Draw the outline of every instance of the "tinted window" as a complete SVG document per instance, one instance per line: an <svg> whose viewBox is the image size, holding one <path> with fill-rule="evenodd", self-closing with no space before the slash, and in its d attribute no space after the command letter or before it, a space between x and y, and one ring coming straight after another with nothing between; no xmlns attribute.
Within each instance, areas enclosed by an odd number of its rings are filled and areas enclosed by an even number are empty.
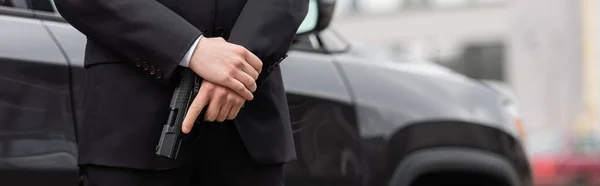
<svg viewBox="0 0 600 186"><path fill-rule="evenodd" d="M0 5L3 6L13 7L14 6L12 2L9 0L0 0Z"/></svg>
<svg viewBox="0 0 600 186"><path fill-rule="evenodd" d="M55 12L54 9L53 2L49 0L0 0L0 6L17 8L24 9L30 9L38 11L51 12Z"/></svg>
<svg viewBox="0 0 600 186"><path fill-rule="evenodd" d="M0 0L0 6L11 7L26 9L27 8L27 4L25 0Z"/></svg>
<svg viewBox="0 0 600 186"><path fill-rule="evenodd" d="M49 0L27 0L31 3L30 4L31 9L39 11L54 12L54 8L52 2Z"/></svg>

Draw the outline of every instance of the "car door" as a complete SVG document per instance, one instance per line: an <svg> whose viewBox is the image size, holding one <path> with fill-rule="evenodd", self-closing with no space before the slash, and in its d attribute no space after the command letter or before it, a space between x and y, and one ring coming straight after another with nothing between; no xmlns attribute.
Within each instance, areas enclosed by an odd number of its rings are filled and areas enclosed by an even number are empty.
<svg viewBox="0 0 600 186"><path fill-rule="evenodd" d="M47 30L48 30L60 47L66 58L66 62L69 64L70 88L70 98L72 101L72 111L77 121L76 123L80 123L82 111L81 107L83 99L83 84L85 80L85 70L83 67L83 63L85 51L85 45L87 40L86 36L73 27L63 19L56 9L52 0L29 0L27 1L38 2L32 9L35 9L36 16L42 23Z"/></svg>
<svg viewBox="0 0 600 186"><path fill-rule="evenodd" d="M73 182L74 178L72 173L76 172L76 150L73 118L71 114L71 106L69 96L69 84L68 68L65 57L47 29L37 17L34 10L30 9L32 2L25 0L0 0L0 166L2 183L14 183L18 185L29 185L35 182L54 185L65 183L60 180ZM51 176L52 180L42 180L38 178Z"/></svg>
<svg viewBox="0 0 600 186"><path fill-rule="evenodd" d="M359 185L363 175L361 171L361 149L357 132L355 116L351 98L342 76L338 70L332 56L323 48L316 34L297 36L288 57L281 65L284 83L287 95L298 159L286 165L286 184L291 186L310 185L314 186L337 185Z"/></svg>

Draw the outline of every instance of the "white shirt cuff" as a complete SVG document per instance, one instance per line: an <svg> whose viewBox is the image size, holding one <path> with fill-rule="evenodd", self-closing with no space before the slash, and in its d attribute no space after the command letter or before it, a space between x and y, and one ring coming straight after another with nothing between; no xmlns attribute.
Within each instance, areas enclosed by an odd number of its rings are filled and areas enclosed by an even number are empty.
<svg viewBox="0 0 600 186"><path fill-rule="evenodd" d="M182 60L180 61L179 65L185 67L189 67L189 63L191 59L193 53L199 41L202 37L202 35L200 35L195 41L193 44L184 56Z"/></svg>

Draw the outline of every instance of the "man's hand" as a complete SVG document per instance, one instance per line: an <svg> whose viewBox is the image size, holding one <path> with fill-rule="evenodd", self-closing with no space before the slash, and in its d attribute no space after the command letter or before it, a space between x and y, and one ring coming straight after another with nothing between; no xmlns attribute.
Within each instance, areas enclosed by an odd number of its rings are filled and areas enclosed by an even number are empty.
<svg viewBox="0 0 600 186"><path fill-rule="evenodd" d="M217 38L203 38L198 42L197 46L192 55L189 66L192 70L206 81L210 81L222 86L230 88L248 100L254 99L252 93L258 88L255 82L262 68L262 61L255 55L250 52L245 48L241 46L230 43L219 37Z"/></svg>
<svg viewBox="0 0 600 186"><path fill-rule="evenodd" d="M197 95L191 104L186 115L182 125L182 132L186 134L190 132L198 116L206 105L209 105L205 115L205 121L215 121L222 122L226 120L231 120L236 117L245 101L245 99L232 90L226 87L209 82L205 80L201 85Z"/></svg>

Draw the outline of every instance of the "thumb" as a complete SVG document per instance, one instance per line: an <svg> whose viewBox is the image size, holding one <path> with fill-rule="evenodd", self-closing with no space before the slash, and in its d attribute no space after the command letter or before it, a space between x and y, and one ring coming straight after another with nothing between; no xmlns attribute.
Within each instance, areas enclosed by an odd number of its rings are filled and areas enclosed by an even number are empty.
<svg viewBox="0 0 600 186"><path fill-rule="evenodd" d="M194 99L191 104L187 112L182 125L182 129L181 129L183 133L188 134L191 130L195 122L202 110L205 106L207 102L207 95L204 93L199 93Z"/></svg>

